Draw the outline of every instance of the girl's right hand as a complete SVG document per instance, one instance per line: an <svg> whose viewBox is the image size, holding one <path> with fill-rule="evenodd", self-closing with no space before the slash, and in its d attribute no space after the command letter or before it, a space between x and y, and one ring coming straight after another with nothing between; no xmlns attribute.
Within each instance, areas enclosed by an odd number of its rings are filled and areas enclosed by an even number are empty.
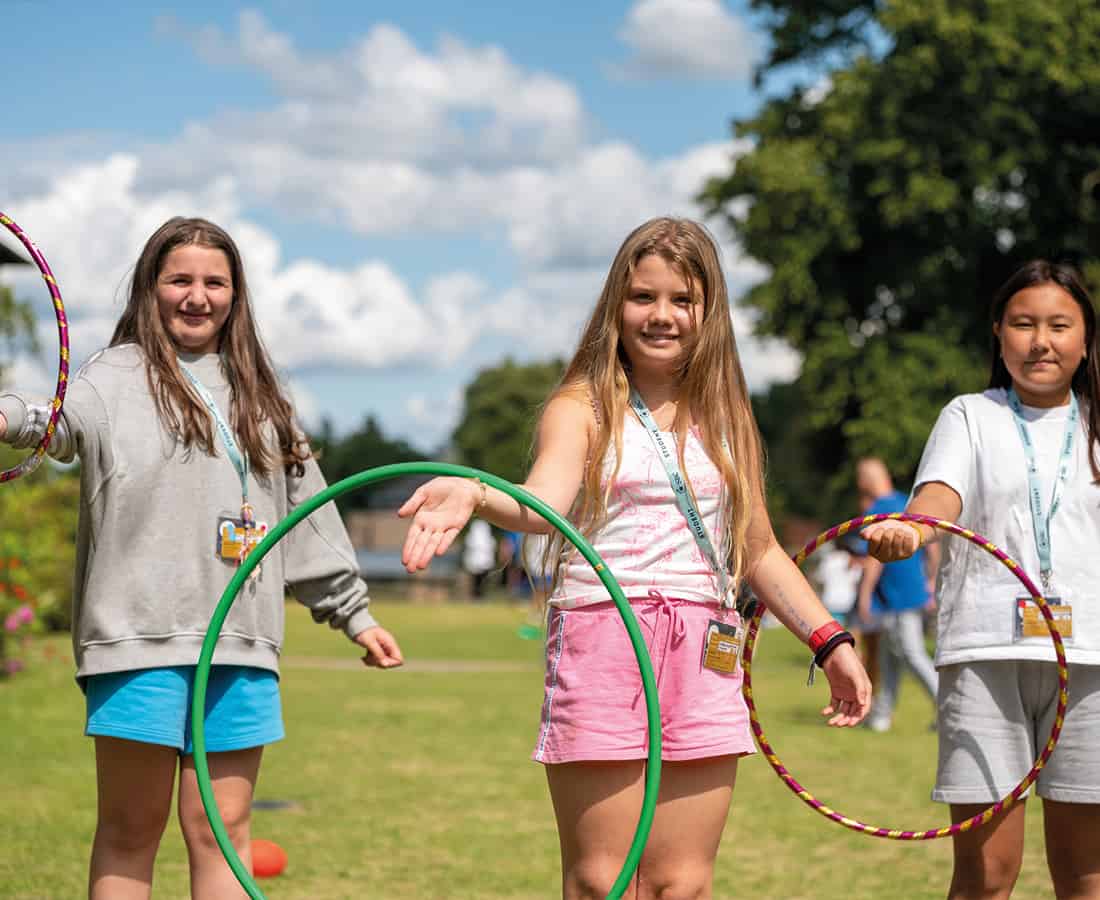
<svg viewBox="0 0 1100 900"><path fill-rule="evenodd" d="M887 563L911 557L921 545L917 530L909 524L895 520L885 520L869 526L861 531L861 537L868 542L868 553L880 562Z"/></svg>
<svg viewBox="0 0 1100 900"><path fill-rule="evenodd" d="M413 516L402 551L402 563L410 573L426 569L434 556L441 555L447 551L461 530L469 520L481 499L481 488L473 479L448 476L435 478L421 486L397 511L399 518Z"/></svg>

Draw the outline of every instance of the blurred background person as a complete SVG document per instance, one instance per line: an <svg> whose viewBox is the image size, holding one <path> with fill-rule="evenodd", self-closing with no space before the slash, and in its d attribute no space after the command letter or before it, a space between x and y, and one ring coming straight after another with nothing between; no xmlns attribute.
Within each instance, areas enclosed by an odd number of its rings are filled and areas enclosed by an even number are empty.
<svg viewBox="0 0 1100 900"><path fill-rule="evenodd" d="M867 720L867 726L878 733L890 730L902 673L907 668L914 674L935 705L938 685L938 676L924 643L924 612L932 595L930 584L938 559L938 545L919 550L907 559L884 564L869 555L864 557L863 576L859 585L856 614L861 623L877 619L879 629L878 648L879 677L871 713ZM862 505L867 502L866 514L871 515L904 511L907 497L894 489L891 474L881 459L867 456L856 463L856 479Z"/></svg>
<svg viewBox="0 0 1100 900"><path fill-rule="evenodd" d="M471 591L474 600L484 599L486 581L496 562L497 554L496 542L490 524L480 519L476 519L470 523L465 538L462 559L463 568L471 575L472 581Z"/></svg>

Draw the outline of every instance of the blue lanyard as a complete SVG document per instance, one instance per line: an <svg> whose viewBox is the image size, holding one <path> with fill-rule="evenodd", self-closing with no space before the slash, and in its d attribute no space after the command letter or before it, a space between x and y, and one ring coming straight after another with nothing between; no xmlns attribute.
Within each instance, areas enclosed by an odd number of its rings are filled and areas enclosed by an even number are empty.
<svg viewBox="0 0 1100 900"><path fill-rule="evenodd" d="M1049 511L1043 515L1037 464L1034 445L1030 437L1023 415L1022 403L1014 389L1010 387L1006 393L1024 449L1028 473L1029 502L1044 589L1049 589L1052 570L1052 553L1050 533L1050 523L1059 505L1064 487L1069 478L1072 461L1073 448L1079 416L1078 402L1074 392L1070 391L1070 409L1063 438L1057 474L1052 493Z"/></svg>
<svg viewBox="0 0 1100 900"><path fill-rule="evenodd" d="M631 406L649 433L667 474L676 501L701 551L718 578L721 591L721 606L730 608L735 604L730 592L728 572L719 560L702 518L687 488L687 484L680 470L676 456L665 442L650 411L635 387L631 386L630 399Z"/></svg>
<svg viewBox="0 0 1100 900"><path fill-rule="evenodd" d="M194 374L187 365L179 360L179 368L189 380L213 416L225 450L237 473L241 483L242 493L242 507L247 508L248 489L247 482L249 471L247 456L243 454L238 445L232 430L222 415L209 391Z"/></svg>

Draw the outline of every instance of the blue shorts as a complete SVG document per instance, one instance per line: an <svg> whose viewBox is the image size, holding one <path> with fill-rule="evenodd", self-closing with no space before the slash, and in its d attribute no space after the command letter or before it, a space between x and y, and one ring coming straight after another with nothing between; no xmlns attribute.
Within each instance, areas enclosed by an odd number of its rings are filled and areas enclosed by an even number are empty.
<svg viewBox="0 0 1100 900"><path fill-rule="evenodd" d="M114 737L177 748L185 754L192 754L191 725L192 690L196 666L171 667L124 671L87 677L84 684L87 710L86 735ZM211 666L206 695L205 741L207 752L224 752L261 746L282 739L285 735L282 719L278 678L272 671L251 667Z"/></svg>

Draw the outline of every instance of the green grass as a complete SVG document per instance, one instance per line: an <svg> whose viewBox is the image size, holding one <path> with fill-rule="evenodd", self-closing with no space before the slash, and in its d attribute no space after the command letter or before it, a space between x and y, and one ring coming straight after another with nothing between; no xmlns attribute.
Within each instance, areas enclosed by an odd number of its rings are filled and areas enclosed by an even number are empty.
<svg viewBox="0 0 1100 900"><path fill-rule="evenodd" d="M288 605L283 690L288 739L267 750L256 798L292 802L291 809L255 812L253 833L286 847L290 861L285 875L262 883L271 900L335 900L364 896L397 900L551 898L559 894L557 840L541 767L529 761L541 700L540 644L515 637L526 611L505 605L415 606L378 601L377 616L398 635L409 661L491 661L488 671L379 671L357 667L355 650L338 635L312 624L302 608ZM84 709L63 638L36 643L28 670L0 685L0 898L79 898L85 891L86 859L94 824L95 790L92 744L80 734ZM944 897L951 866L949 842L906 843L863 837L828 822L795 799L759 754L742 762L717 868L714 896L828 900ZM928 800L935 763L935 736L927 731L932 709L913 681L905 683L895 729L881 736L864 730L828 731L817 720L826 687L805 688L806 654L789 635L765 632L753 674L761 720L780 757L812 793L853 817L890 827L927 828L943 824L946 809ZM186 898L187 876L183 846L173 819L158 855L155 897ZM1017 897L1048 897L1039 804L1031 804L1028 845Z"/></svg>

